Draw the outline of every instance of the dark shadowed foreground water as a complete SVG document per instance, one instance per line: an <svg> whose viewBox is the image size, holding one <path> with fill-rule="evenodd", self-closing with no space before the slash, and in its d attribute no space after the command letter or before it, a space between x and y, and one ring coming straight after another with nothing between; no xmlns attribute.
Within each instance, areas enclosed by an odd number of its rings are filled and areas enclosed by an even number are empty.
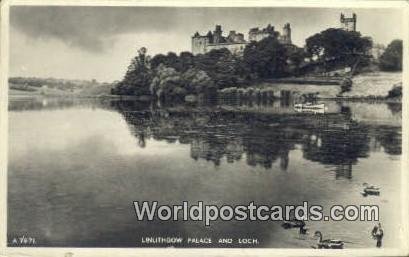
<svg viewBox="0 0 409 257"><path fill-rule="evenodd" d="M128 101L57 99L36 99L32 100L11 100L9 110L8 233L9 246L20 246L12 243L14 238L23 236L35 238L36 246L107 247L169 246L165 244L140 244L143 237L169 236L198 238L211 237L214 242L221 238L232 238L235 243L228 245L213 244L209 245L181 244L174 246L203 247L309 247L316 244L311 234L319 229L326 237L346 240L345 248L375 247L375 242L369 235L375 222L351 221L331 221L307 222L310 234L301 237L296 230L284 230L278 222L254 222L246 221L215 222L208 228L201 222L156 222L136 221L132 201L157 201L161 204L180 204L185 201L219 205L245 205L251 202L268 205L309 203L322 205L327 211L332 204L346 205L375 204L380 206L380 218L385 231L384 247L398 246L401 140L401 106L397 104L344 103L326 102L329 110L324 114L296 113L291 104L281 101L265 104L220 103L212 106L159 106ZM364 197L360 193L364 182L381 186L381 195ZM259 243L255 245L236 244L239 238L257 239Z"/></svg>

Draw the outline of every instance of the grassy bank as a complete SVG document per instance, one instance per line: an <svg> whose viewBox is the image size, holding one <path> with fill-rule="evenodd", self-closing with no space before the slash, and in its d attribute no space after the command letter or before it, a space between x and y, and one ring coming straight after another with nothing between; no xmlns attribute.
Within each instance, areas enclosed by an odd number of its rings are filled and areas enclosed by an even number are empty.
<svg viewBox="0 0 409 257"><path fill-rule="evenodd" d="M334 83L328 84L317 84L310 80L305 80L305 83L290 83L294 80L278 81L266 81L243 88L239 87L230 87L218 91L218 95L223 98L253 99L262 100L270 100L276 98L286 98L290 97L299 101L315 99L325 99L360 102L385 102L394 103L401 102L401 88L402 74L399 72L372 72L358 75L352 78L352 86L348 92L341 93L342 88L340 84L335 85Z"/></svg>
<svg viewBox="0 0 409 257"><path fill-rule="evenodd" d="M351 91L342 94L342 98L353 99L360 99L364 98L369 99L381 99L386 98L395 85L402 83L402 72L372 72L368 73L364 73L353 77L352 80L353 84L352 85Z"/></svg>

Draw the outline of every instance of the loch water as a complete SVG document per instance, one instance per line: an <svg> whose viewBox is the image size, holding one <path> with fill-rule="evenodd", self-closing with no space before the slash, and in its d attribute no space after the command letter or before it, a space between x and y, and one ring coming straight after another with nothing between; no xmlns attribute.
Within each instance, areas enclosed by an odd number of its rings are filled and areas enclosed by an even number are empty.
<svg viewBox="0 0 409 257"><path fill-rule="evenodd" d="M327 238L337 238L346 241L345 248L362 248L375 247L376 242L369 236L375 221L307 221L308 235L299 235L297 229L283 230L280 222L264 221L214 221L209 227L198 221L137 221L132 201L157 201L161 204L174 205L187 201L192 204L202 201L206 204L219 205L246 205L251 202L261 205L301 204L305 201L323 206L326 211L335 204L344 206L370 204L379 205L381 222L385 232L383 247L399 246L400 194L400 175L402 106L398 103L346 102L326 101L327 110L323 113L296 112L290 103L278 100L266 103L220 101L212 104L172 105L146 103L129 100L50 98L16 99L9 100L8 185L8 246L14 246L12 239L23 236L35 238L35 246L56 247L166 247L170 244L142 244L142 238L155 237L212 238L213 244L179 244L175 247L244 247L309 248L317 243L311 234L318 229ZM361 193L365 182L381 187L381 195L363 197ZM224 245L215 243L220 238L232 238L235 243ZM237 239L257 239L257 244L239 244Z"/></svg>

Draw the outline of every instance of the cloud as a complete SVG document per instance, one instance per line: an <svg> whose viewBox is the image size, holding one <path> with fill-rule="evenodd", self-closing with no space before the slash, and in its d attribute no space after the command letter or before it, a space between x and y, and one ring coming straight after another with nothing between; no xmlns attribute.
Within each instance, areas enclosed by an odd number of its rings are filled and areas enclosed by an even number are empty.
<svg viewBox="0 0 409 257"><path fill-rule="evenodd" d="M212 7L207 8L199 7L123 7L101 6L12 6L10 16L11 27L35 40L42 39L54 39L59 40L70 46L80 48L90 52L98 53L110 48L118 42L120 34L162 34L166 37L171 34L180 35L180 40L190 40L190 36L196 31L204 33L213 28L217 24L222 24L225 31L232 29L246 34L251 26L264 26L270 23L275 26L277 30L281 30L284 23L290 22L293 29L293 40L296 44L303 45L305 38L312 34L331 26L335 27L339 25L339 13L344 12L348 13L357 12L358 16L358 28L366 35L374 36L377 41L390 41L390 38L400 33L401 14L398 9L364 9L354 10L350 9L306 8L250 8ZM389 30L380 30L372 23L380 18L384 18L384 27ZM165 39L166 47L174 44Z"/></svg>
<svg viewBox="0 0 409 257"><path fill-rule="evenodd" d="M190 40L190 36L196 31L204 33L213 28L217 24L222 24L224 30L237 30L246 34L251 26L264 26L268 23L276 23L276 28L280 30L284 23L291 20L295 22L301 18L304 24L304 16L307 11L303 8L221 8L212 7L206 8L196 7L135 7L79 6L12 6L11 11L11 26L34 40L39 39L58 39L69 46L78 47L93 52L100 52L113 45L120 34L156 34L161 33L165 36L170 34L185 35L181 40ZM317 8L311 16L320 17L326 13Z"/></svg>
<svg viewBox="0 0 409 257"><path fill-rule="evenodd" d="M172 25L172 16L176 14L176 9L172 8L117 7L79 7L57 6L11 6L10 22L11 26L35 40L42 39L55 39L63 41L67 45L84 49L93 52L99 52L104 50L114 42L113 38L121 34L144 32L148 29L153 32L163 32L169 30Z"/></svg>

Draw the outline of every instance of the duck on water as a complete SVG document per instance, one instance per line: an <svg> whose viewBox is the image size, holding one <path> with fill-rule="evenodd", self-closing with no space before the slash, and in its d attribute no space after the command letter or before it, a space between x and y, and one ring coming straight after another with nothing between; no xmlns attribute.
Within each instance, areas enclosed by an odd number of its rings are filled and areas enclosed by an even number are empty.
<svg viewBox="0 0 409 257"><path fill-rule="evenodd" d="M360 193L364 196L371 195L380 195L380 187L372 185L370 185L367 183L363 183L364 188L362 193Z"/></svg>
<svg viewBox="0 0 409 257"><path fill-rule="evenodd" d="M283 223L281 226L285 229L298 228L299 230L299 234L303 234L303 235L307 234L307 233L308 228L304 227L307 225L306 224L303 220L299 220L295 218L294 218L284 222Z"/></svg>
<svg viewBox="0 0 409 257"><path fill-rule="evenodd" d="M325 249L343 249L344 243L342 240L332 239L325 239L324 241L322 233L320 231L316 231L313 236L318 238L317 244L317 248L320 249L324 248Z"/></svg>

